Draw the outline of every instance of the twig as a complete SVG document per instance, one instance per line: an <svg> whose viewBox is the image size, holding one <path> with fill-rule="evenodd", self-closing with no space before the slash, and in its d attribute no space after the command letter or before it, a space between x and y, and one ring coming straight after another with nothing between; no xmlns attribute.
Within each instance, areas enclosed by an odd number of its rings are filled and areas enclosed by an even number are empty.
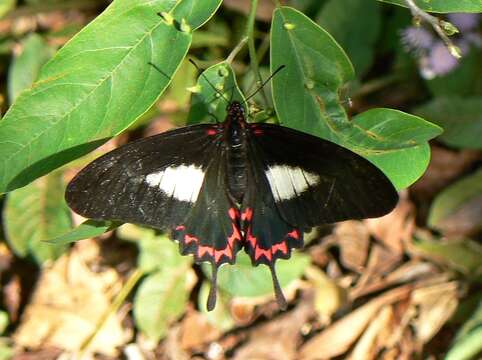
<svg viewBox="0 0 482 360"><path fill-rule="evenodd" d="M251 69L255 73L255 77L260 85L263 81L263 80L259 70L259 66L256 52L254 36L254 27L256 15L258 0L251 0L251 6L250 11L248 17L246 34L248 38L248 48L249 52ZM266 107L269 103L266 94L262 88L260 92L263 98Z"/></svg>
<svg viewBox="0 0 482 360"><path fill-rule="evenodd" d="M234 59L247 42L248 41L248 37L243 37L239 43L237 45L231 52L227 58L226 57L226 62L230 64L232 63Z"/></svg>
<svg viewBox="0 0 482 360"><path fill-rule="evenodd" d="M82 343L79 350L79 358L82 358L84 352L88 349L91 344L93 340L102 328L111 315L117 312L126 299L129 295L135 286L145 273L138 268L131 274L131 275L115 298L110 307L104 312L99 320L96 325L94 330Z"/></svg>
<svg viewBox="0 0 482 360"><path fill-rule="evenodd" d="M451 55L458 59L462 57L460 49L449 39L447 32L452 34L458 32L458 31L453 25L438 18L429 14L421 9L415 4L414 0L405 0L405 2L410 9L413 16L421 19L429 23L437 33L448 48Z"/></svg>

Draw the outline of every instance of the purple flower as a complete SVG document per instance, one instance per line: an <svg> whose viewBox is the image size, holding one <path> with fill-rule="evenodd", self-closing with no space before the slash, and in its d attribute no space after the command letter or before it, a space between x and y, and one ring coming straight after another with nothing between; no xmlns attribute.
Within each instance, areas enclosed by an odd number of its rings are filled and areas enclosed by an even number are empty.
<svg viewBox="0 0 482 360"><path fill-rule="evenodd" d="M463 13L453 13L447 15L449 21L455 25L459 30L461 32L466 32L474 30L478 27L480 22L480 18L479 14Z"/></svg>
<svg viewBox="0 0 482 360"><path fill-rule="evenodd" d="M416 27L410 26L401 31L401 39L403 44L408 51L412 51L416 53L423 52L423 50L428 50L432 45L434 41L434 37L429 31L424 28L420 27Z"/></svg>

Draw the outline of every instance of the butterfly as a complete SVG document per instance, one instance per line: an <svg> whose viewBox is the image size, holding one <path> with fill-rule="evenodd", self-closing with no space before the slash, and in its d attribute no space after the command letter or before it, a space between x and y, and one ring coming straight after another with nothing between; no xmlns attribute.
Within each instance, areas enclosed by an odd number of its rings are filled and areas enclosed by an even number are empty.
<svg viewBox="0 0 482 360"><path fill-rule="evenodd" d="M134 223L169 232L172 239L179 242L180 251L183 255L192 254L196 262L208 262L212 264L211 287L206 308L211 311L215 306L216 298L217 269L225 263L234 264L237 252L242 249L248 254L254 266L261 264L267 265L271 271L276 300L283 310L287 305L274 269L276 260L290 258L292 250L303 246L303 233L318 225L353 219L379 217L391 211L398 201L398 195L390 180L372 163L351 151L329 141L286 127L265 123L248 123L243 103L235 101L228 104L225 121L214 124L199 124L176 129L128 143L98 158L78 173L67 186L66 201L76 213L91 219Z"/></svg>

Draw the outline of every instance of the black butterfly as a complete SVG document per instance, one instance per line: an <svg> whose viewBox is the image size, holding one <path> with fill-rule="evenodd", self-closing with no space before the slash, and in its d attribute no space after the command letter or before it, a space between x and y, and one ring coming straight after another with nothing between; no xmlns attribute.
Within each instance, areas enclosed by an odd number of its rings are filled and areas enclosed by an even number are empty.
<svg viewBox="0 0 482 360"><path fill-rule="evenodd" d="M358 219L382 216L393 209L398 199L397 193L388 178L376 167L360 156L331 142L288 128L271 124L247 123L243 106L240 102L233 102L227 107L228 115L222 123L195 125L177 129L130 143L106 154L85 167L68 185L66 199L70 207L79 214L92 219L130 222L170 231L172 239L177 240L182 254L193 254L196 262L207 261L212 264L212 283L207 309L213 309L216 301L216 276L218 267L225 263L234 264L238 250L244 248L252 260L253 265L264 264L270 267L277 301L281 308L286 308L286 303L277 280L274 266L276 259L289 259L292 249L303 247L303 233L314 226L349 219Z"/></svg>

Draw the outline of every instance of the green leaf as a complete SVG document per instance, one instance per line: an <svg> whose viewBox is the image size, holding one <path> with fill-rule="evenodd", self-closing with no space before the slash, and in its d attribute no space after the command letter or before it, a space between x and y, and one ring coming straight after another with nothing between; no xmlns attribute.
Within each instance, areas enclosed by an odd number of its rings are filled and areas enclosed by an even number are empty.
<svg viewBox="0 0 482 360"><path fill-rule="evenodd" d="M10 11L16 6L16 0L0 0L0 18L2 17Z"/></svg>
<svg viewBox="0 0 482 360"><path fill-rule="evenodd" d="M219 269L218 278L218 288L233 297L254 297L273 294L273 287L272 280L269 268L265 266L254 267L251 263L249 256L243 252L238 252L236 260L236 264L223 266ZM295 280L299 279L303 274L310 261L307 255L300 253L293 253L290 259L277 261L276 266L276 271L281 287L285 287ZM203 270L206 275L210 276L211 266L208 264L202 264Z"/></svg>
<svg viewBox="0 0 482 360"><path fill-rule="evenodd" d="M464 98L455 96L443 97L437 98L415 109L415 113L428 119L444 128L444 132L439 139L448 145L461 148L482 149L482 96Z"/></svg>
<svg viewBox="0 0 482 360"><path fill-rule="evenodd" d="M480 274L482 267L482 263L480 259L482 258L482 246L476 242L468 239L452 239L445 241L439 241L416 238L413 243L413 247L421 254L425 257L444 263L456 270L466 275L470 274L475 275Z"/></svg>
<svg viewBox="0 0 482 360"><path fill-rule="evenodd" d="M342 105L339 96L342 85L354 76L349 60L331 36L301 13L289 8L282 8L275 11L272 29L272 71L282 64L287 66L273 80L273 92L276 110L281 124L321 137L339 144L365 157L381 168L398 189L407 187L421 176L428 165L430 153L427 141L440 134L442 130L437 126L415 116L391 109L374 109L358 115L350 121Z"/></svg>
<svg viewBox="0 0 482 360"><path fill-rule="evenodd" d="M431 1L423 0L415 0L415 3L422 9L426 11L441 13L462 12L482 12L482 5L480 0L429 0ZM405 0L378 0L380 1L397 5L407 7Z"/></svg>
<svg viewBox="0 0 482 360"><path fill-rule="evenodd" d="M443 231L449 230L451 221L459 224L460 220L473 224L479 224L479 229L482 224L482 169L480 169L472 175L467 176L448 187L437 196L433 202L429 212L428 221L428 225L433 228Z"/></svg>
<svg viewBox="0 0 482 360"><path fill-rule="evenodd" d="M111 222L103 221L87 220L75 228L62 235L51 239L43 240L41 241L48 243L59 245L63 244L67 244L81 240L96 237L101 235L118 227L121 224Z"/></svg>
<svg viewBox="0 0 482 360"><path fill-rule="evenodd" d="M352 62L359 77L369 69L373 61L376 41L380 31L381 19L380 6L375 1L357 0L347 0L343 1L335 0L330 0L323 7L317 18L317 23L319 24L334 37L347 53ZM363 12L363 16L359 15Z"/></svg>
<svg viewBox="0 0 482 360"><path fill-rule="evenodd" d="M70 230L71 224L70 211L65 202L63 190L64 186L61 172L54 172L9 195L6 202L4 213L6 237L13 251L19 256L24 257L32 254L38 263L42 263L47 260L56 258L63 253L65 246L57 244L49 244L41 241L45 239L53 238Z"/></svg>
<svg viewBox="0 0 482 360"><path fill-rule="evenodd" d="M39 79L32 88L22 93L0 123L0 192L10 191L27 184L36 178L90 151L113 136L119 134L150 108L168 84L188 51L192 37L191 31L209 19L220 4L222 0L208 0L201 2L194 0L166 1L162 0L116 0L103 13L68 42L42 70ZM149 62L161 69L163 74L154 69ZM159 11L164 13L163 19L155 14Z"/></svg>
<svg viewBox="0 0 482 360"><path fill-rule="evenodd" d="M193 275L192 270L184 264L184 266L170 267L166 267L161 271L150 274L143 280L135 296L133 309L136 325L147 337L156 342L165 336L170 325L173 322L184 313L188 302L190 291L193 285L192 277Z"/></svg>
<svg viewBox="0 0 482 360"><path fill-rule="evenodd" d="M446 355L445 360L464 360L475 359L482 351L482 300L478 307L467 322L462 327L459 331L455 340L452 346Z"/></svg>
<svg viewBox="0 0 482 360"><path fill-rule="evenodd" d="M8 82L8 92L10 103L12 103L16 99L20 92L30 87L37 78L41 67L50 59L53 54L53 49L49 47L45 40L40 35L33 33L25 38L21 43L22 52L19 55L15 56L9 69Z"/></svg>
<svg viewBox="0 0 482 360"><path fill-rule="evenodd" d="M192 89L194 95L192 101L190 112L188 119L188 124L196 124L202 122L210 122L223 121L227 114L226 110L228 104L232 101L244 102L244 98L239 88L232 68L228 62L222 62L208 68L199 76L198 81Z"/></svg>

